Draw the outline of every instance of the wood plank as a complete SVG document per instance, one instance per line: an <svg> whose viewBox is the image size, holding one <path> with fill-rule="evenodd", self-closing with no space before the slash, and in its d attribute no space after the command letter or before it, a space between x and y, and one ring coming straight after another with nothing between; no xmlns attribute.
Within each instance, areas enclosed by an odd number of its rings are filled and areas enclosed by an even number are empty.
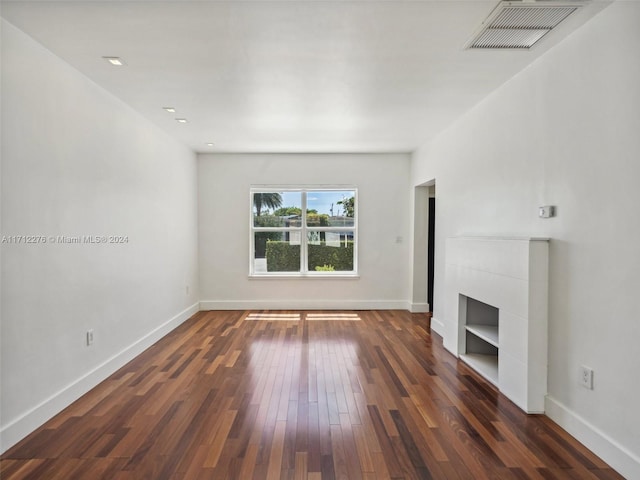
<svg viewBox="0 0 640 480"><path fill-rule="evenodd" d="M322 312L277 311L201 311L0 457L0 476L5 480L64 478L124 480L155 479L293 479L297 480L423 478L462 480L493 479L586 479L619 480L623 477L545 416L526 415L487 382L443 348L441 337L429 334L429 315L396 311ZM276 320L281 313L288 316L282 321Z"/></svg>

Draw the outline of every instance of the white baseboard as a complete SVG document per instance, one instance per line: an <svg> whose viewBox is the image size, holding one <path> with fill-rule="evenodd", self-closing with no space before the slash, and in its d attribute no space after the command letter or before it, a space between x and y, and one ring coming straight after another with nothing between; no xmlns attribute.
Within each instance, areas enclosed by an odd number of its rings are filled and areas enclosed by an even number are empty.
<svg viewBox="0 0 640 480"><path fill-rule="evenodd" d="M410 306L409 311L412 313L425 313L430 311L429 304L430 303L411 303Z"/></svg>
<svg viewBox="0 0 640 480"><path fill-rule="evenodd" d="M640 479L640 458L618 443L596 427L551 396L547 395L545 399L545 413L550 418L605 461L620 474L629 479Z"/></svg>
<svg viewBox="0 0 640 480"><path fill-rule="evenodd" d="M0 429L0 453L3 453L101 382L116 371L199 311L199 304L195 303L113 356L23 414Z"/></svg>
<svg viewBox="0 0 640 480"><path fill-rule="evenodd" d="M445 332L444 324L434 316L432 316L431 321L431 330L438 334L439 335L444 338L444 330Z"/></svg>
<svg viewBox="0 0 640 480"><path fill-rule="evenodd" d="M408 301L355 300L288 300L209 300L200 302L200 310L313 310L410 310L410 305Z"/></svg>

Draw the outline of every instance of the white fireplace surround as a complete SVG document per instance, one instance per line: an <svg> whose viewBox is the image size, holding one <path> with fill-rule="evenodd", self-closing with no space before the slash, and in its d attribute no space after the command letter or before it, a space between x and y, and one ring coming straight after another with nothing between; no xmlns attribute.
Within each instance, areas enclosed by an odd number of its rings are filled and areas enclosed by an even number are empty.
<svg viewBox="0 0 640 480"><path fill-rule="evenodd" d="M468 237L452 237L447 239L445 255L446 264L445 287L445 315L444 346L497 386L499 390L527 413L543 413L547 384L548 238ZM498 309L498 327L467 325L466 306L468 296ZM489 347L486 351L498 351L492 355L467 354L467 335L472 335L470 343L475 344L486 342L498 348Z"/></svg>

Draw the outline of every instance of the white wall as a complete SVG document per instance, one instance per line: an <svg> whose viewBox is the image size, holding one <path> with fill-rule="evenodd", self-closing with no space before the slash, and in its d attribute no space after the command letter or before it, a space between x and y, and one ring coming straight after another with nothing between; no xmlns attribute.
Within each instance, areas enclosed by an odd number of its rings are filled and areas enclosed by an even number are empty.
<svg viewBox="0 0 640 480"><path fill-rule="evenodd" d="M410 160L408 155L398 154L328 154L322 155L300 154L201 154L198 161L200 286L200 298L204 309L254 308L408 308L409 292L409 217L410 197L409 178ZM249 189L251 184L310 185L338 183L358 186L359 218L359 279L249 279ZM398 236L404 240L400 243L395 243Z"/></svg>
<svg viewBox="0 0 640 480"><path fill-rule="evenodd" d="M2 235L22 235L127 235L128 243L119 245L61 244L2 244L2 323L1 327L2 393L1 413L3 445L6 449L197 310L197 204L195 155L8 23L2 24ZM90 347L85 346L85 331L93 328L96 342Z"/></svg>
<svg viewBox="0 0 640 480"><path fill-rule="evenodd" d="M2 226L2 174L2 164L3 140L1 135L3 118L0 111L0 233L3 231ZM1 296L2 288L2 279L1 268L3 264L2 257L2 253L3 249L0 243L0 349L2 349L2 326L3 322L2 311L2 300ZM2 421L1 411L2 399L3 358L0 350L0 351L0 425ZM3 57L2 49L0 44L0 110L2 106L2 83ZM3 38L4 24L0 19L0 40ZM3 447L1 428L0 429L0 452L4 452Z"/></svg>
<svg viewBox="0 0 640 480"><path fill-rule="evenodd" d="M443 288L444 284L445 237L465 234L550 236L549 374L547 413L629 478L640 478L640 416L638 412L640 358L637 354L640 331L637 296L640 289L640 159L640 2L617 1L489 97L431 143L414 153L412 179L414 186L435 179L437 185L435 311L434 327L441 330L444 323L456 321L444 316ZM592 392L578 385L579 365L587 365L595 370L595 387ZM549 204L559 207L556 219L537 219L537 206Z"/></svg>

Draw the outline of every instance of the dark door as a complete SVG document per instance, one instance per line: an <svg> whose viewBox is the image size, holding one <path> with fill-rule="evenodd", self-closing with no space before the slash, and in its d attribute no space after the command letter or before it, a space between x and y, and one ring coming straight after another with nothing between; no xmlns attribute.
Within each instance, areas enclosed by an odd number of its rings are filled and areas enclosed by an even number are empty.
<svg viewBox="0 0 640 480"><path fill-rule="evenodd" d="M429 210L428 233L428 252L427 290L427 300L429 304L431 313L434 311L433 295L434 269L434 250L435 228L435 197L429 197Z"/></svg>

